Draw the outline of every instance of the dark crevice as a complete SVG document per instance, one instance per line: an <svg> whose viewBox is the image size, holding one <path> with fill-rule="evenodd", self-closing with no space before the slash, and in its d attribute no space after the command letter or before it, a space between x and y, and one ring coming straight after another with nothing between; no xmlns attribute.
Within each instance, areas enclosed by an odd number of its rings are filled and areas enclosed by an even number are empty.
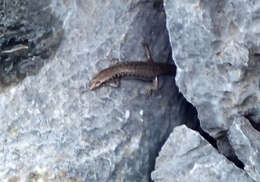
<svg viewBox="0 0 260 182"><path fill-rule="evenodd" d="M234 163L237 167L244 170L245 165L244 164L240 159L239 161L239 158L235 155L232 157L227 157L227 159Z"/></svg>
<svg viewBox="0 0 260 182"><path fill-rule="evenodd" d="M217 141L211 136L201 128L200 123L198 116L197 110L196 109L192 104L187 101L181 93L179 93L180 101L181 99L180 108L181 106L180 112L179 114L183 116L183 121L185 121L185 125L189 128L196 131L200 133L201 136L211 144L214 148L218 149L217 145Z"/></svg>
<svg viewBox="0 0 260 182"><path fill-rule="evenodd" d="M242 169L244 169L244 165L242 161L240 161L230 144L227 137L227 133L226 132L222 132L221 135L216 138L216 139L213 137L208 133L201 128L199 118L198 120L198 116L196 108L191 104L180 94L183 98L184 100L182 104L184 108L184 112L186 112L182 114L185 115L185 121L189 121L186 125L187 127L200 133L201 136L206 140L216 149L222 154L230 161L236 165L238 167Z"/></svg>
<svg viewBox="0 0 260 182"><path fill-rule="evenodd" d="M217 145L217 141L211 136L206 132L205 132L199 125L197 129L194 129L199 132L201 136L211 144L214 148L218 149Z"/></svg>
<svg viewBox="0 0 260 182"><path fill-rule="evenodd" d="M221 132L221 135L216 138L218 149L219 152L225 156L228 160L232 162L238 167L242 169L244 169L244 165L242 161L240 161L230 143L228 137L227 131L225 131Z"/></svg>
<svg viewBox="0 0 260 182"><path fill-rule="evenodd" d="M190 122L185 124L187 125L186 126L193 130L194 130L200 133L201 136L211 144L214 148L218 149L217 145L217 141L211 136L201 128L199 118L198 120L198 116L196 108L191 104L184 98L186 103L185 102L186 114L184 114L190 117L185 120ZM191 115L194 118L190 118Z"/></svg>

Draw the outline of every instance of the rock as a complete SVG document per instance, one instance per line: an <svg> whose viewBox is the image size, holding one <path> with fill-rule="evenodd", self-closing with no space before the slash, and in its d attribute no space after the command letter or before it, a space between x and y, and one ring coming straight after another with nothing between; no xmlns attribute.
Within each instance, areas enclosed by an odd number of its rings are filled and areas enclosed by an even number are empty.
<svg viewBox="0 0 260 182"><path fill-rule="evenodd" d="M233 148L239 159L243 162L245 166L244 168L252 179L256 181L260 181L260 133L255 129L252 126L247 119L240 117L236 117L238 118L235 118L233 123L230 128L228 135L230 142Z"/></svg>
<svg viewBox="0 0 260 182"><path fill-rule="evenodd" d="M176 83L186 99L197 109L200 122L202 128L215 138L217 147L220 153L225 156L238 166L245 169L252 179L259 181L259 174L257 153L260 146L258 142L251 145L251 141L259 141L257 131L260 131L260 66L259 27L259 18L260 3L256 0L251 1L237 0L207 1L194 0L196 1L166 0L164 4L166 12L166 19L173 55L177 68ZM240 119L233 119L236 118L245 118L248 120Z"/></svg>
<svg viewBox="0 0 260 182"><path fill-rule="evenodd" d="M0 82L1 88L8 86L14 83L17 83L29 75L33 75L37 74L44 64L48 62L48 58L54 54L62 39L63 33L62 22L56 15L51 12L50 0L40 2L36 0L26 0L22 1L16 0L1 0L0 3L0 58L1 61L0 66Z"/></svg>
<svg viewBox="0 0 260 182"><path fill-rule="evenodd" d="M173 55L177 68L176 83L186 99L196 107L201 124L201 127L210 133L228 130L232 122L234 116L250 115L254 122L259 122L260 116L260 63L258 53L260 52L259 41L259 15L260 3L256 0L248 1L240 0L204 1L196 0L192 1L172 0L167 0L164 5L166 10L167 26L172 47Z"/></svg>
<svg viewBox="0 0 260 182"><path fill-rule="evenodd" d="M62 22L63 35L59 48L54 50L50 56L44 57L44 65L32 76L27 76L16 85L10 86L3 90L0 97L0 169L0 181L89 181L93 182L116 181L148 181L158 151L174 127L185 122L184 117L193 119L193 115L183 115L185 100L180 95L171 77L163 79L160 86L162 88L148 99L144 93L151 84L133 80L122 81L120 88L103 87L95 91L88 91L88 84L90 80L96 73L112 64L109 60L116 57L121 61L136 60L145 61L145 54L141 43L144 39L150 46L155 61L167 61L170 53L170 48L165 23L165 15L161 8L160 1L124 1L120 0L108 1L79 0L73 1L38 1L34 0L30 6L23 6L36 22L45 24L39 29L32 29L31 35L38 35L46 30L53 29L52 24L56 21L41 22L41 18L48 17L55 17ZM18 17L23 15L24 11L19 11L19 7L12 14ZM48 41L42 41L43 45L36 44L40 47L52 47ZM47 14L40 15L41 10L46 10ZM26 74L26 63L22 69ZM22 34L22 37L30 34ZM6 3L10 1L0 1ZM44 6L40 6L43 2Z"/></svg>
<svg viewBox="0 0 260 182"><path fill-rule="evenodd" d="M244 182L249 182L254 181L241 169L236 167L233 163L228 160L222 155L204 139L196 132L183 125L181 126L175 127L173 131L162 148L156 160L156 164L155 169L152 173L152 179L156 182L186 182L190 181L195 182L225 182L229 181Z"/></svg>

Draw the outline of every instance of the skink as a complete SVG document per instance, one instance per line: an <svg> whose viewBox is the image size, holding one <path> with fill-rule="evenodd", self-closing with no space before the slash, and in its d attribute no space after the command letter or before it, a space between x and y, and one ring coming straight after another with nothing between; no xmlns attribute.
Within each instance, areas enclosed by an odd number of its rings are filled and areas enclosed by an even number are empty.
<svg viewBox="0 0 260 182"><path fill-rule="evenodd" d="M120 79L124 77L128 77L143 80L153 80L153 86L150 90L154 90L158 89L158 81L157 77L163 75L175 75L176 69L176 68L173 64L165 63L157 63L153 61L148 45L144 45L146 52L147 58L148 58L146 62L131 62L121 63L114 65L99 72L90 82L90 90L93 90L98 88L107 83L115 82L117 87Z"/></svg>

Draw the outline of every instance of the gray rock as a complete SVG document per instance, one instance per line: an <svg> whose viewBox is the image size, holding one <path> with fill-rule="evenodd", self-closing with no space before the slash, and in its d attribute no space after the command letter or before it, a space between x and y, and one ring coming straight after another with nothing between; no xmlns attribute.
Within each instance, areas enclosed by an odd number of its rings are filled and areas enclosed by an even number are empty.
<svg viewBox="0 0 260 182"><path fill-rule="evenodd" d="M117 58L121 61L134 60L144 61L146 59L141 43L144 39L149 44L155 61L167 61L170 49L165 23L165 15L160 9L160 1L124 1L120 0L108 1L79 0L67 1L52 0L45 2L45 8L62 22L62 27L64 31L63 39L56 53L52 55L36 75L27 77L15 86L9 86L0 93L0 181L85 181L132 181L148 181L157 151L170 133L173 127L184 122L183 107L184 100L179 94L173 82L173 78L166 78L161 84L161 89L148 99L144 93L149 84L134 80L123 81L120 88L104 87L93 92L88 90L88 84L91 78L100 70L112 64L108 59ZM31 5L25 12L37 11Z"/></svg>
<svg viewBox="0 0 260 182"><path fill-rule="evenodd" d="M227 130L232 123L233 117L240 115L250 115L254 122L259 122L260 116L260 64L259 57L256 53L260 53L259 39L260 27L259 20L260 4L258 0L247 1L241 0L233 0L213 1L207 0L203 1L199 0L167 0L164 5L166 10L167 26L169 32L173 53L173 58L177 66L177 71L176 82L180 90L188 101L192 103L197 109L199 118L201 122L201 127L210 133Z"/></svg>
<svg viewBox="0 0 260 182"><path fill-rule="evenodd" d="M256 181L260 181L260 135L258 131L252 127L252 126L249 122L249 121L244 118L240 117L236 118L235 118L233 123L230 128L228 136L231 144L234 149L235 152L239 158L244 164L245 166L244 168L251 177Z"/></svg>
<svg viewBox="0 0 260 182"><path fill-rule="evenodd" d="M156 182L200 182L249 182L253 181L242 169L238 168L232 163L223 156L204 139L196 132L183 125L175 128L166 142L162 148L159 155L156 160L156 165L155 169L152 173L152 179Z"/></svg>
<svg viewBox="0 0 260 182"><path fill-rule="evenodd" d="M248 128L249 123L245 124L233 123L235 117L246 117L254 127L259 130L260 112L260 62L259 32L260 34L259 21L260 4L258 0L246 1L242 0L204 1L196 0L194 1L168 0L163 2L166 10L167 24L167 28L169 32L174 58L177 68L176 82L180 90L188 101L196 107L202 128L206 130L211 136L215 137L219 152L230 159L239 166L245 165L245 169L254 180L259 181L258 175L259 175L257 152L260 146L258 142L254 142L254 145L248 144L247 141L259 141L256 130ZM245 144L246 147L240 146L240 142ZM246 131L255 130L249 134ZM237 131L242 127L244 131ZM228 140L226 134L229 130Z"/></svg>
<svg viewBox="0 0 260 182"><path fill-rule="evenodd" d="M48 58L54 54L62 39L63 34L62 21L52 12L50 5L51 0L42 1L40 2L36 0L26 0L22 1L18 0L0 0L0 77L0 84L1 88L19 82L27 76L37 74L44 64L48 62Z"/></svg>

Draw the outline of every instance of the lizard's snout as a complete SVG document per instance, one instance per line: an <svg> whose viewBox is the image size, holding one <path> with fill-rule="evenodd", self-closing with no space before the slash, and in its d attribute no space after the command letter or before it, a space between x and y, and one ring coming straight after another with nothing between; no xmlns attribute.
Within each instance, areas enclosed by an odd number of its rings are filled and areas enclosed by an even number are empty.
<svg viewBox="0 0 260 182"><path fill-rule="evenodd" d="M91 80L90 83L90 88L89 86L90 90L93 90L99 87L100 87L101 83L100 81L96 80Z"/></svg>

